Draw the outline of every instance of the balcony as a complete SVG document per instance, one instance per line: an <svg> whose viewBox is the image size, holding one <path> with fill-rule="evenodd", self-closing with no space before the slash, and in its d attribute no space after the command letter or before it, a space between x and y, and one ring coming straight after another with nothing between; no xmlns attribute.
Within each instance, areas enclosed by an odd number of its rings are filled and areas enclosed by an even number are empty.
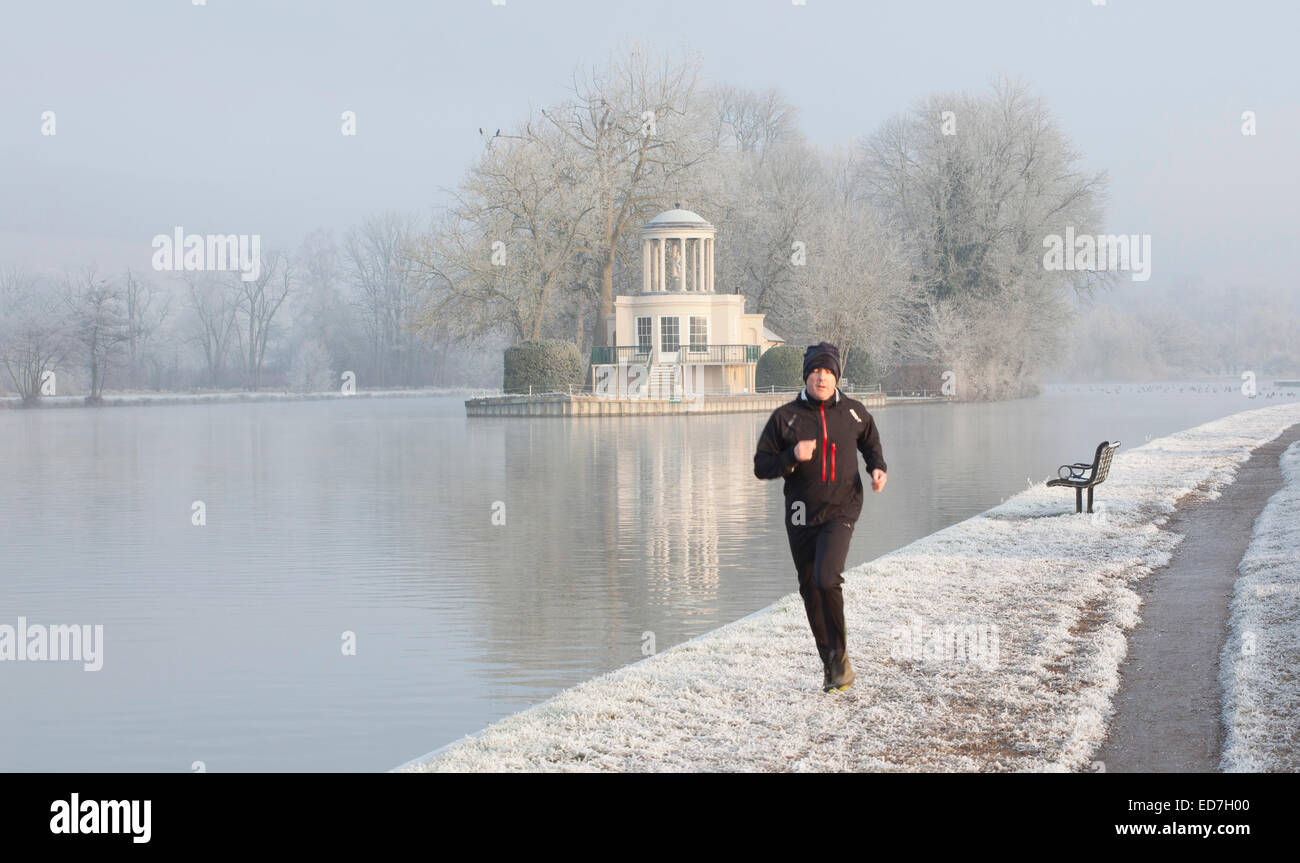
<svg viewBox="0 0 1300 863"><path fill-rule="evenodd" d="M761 350L759 345L682 345L675 361L684 364L735 364L754 363L758 361ZM598 346L591 349L591 365L634 364L648 364L651 360L651 351L637 346ZM659 351L661 355L674 352Z"/></svg>
<svg viewBox="0 0 1300 863"><path fill-rule="evenodd" d="M637 346L596 346L591 349L591 365L628 364L647 364L650 360L650 354Z"/></svg>

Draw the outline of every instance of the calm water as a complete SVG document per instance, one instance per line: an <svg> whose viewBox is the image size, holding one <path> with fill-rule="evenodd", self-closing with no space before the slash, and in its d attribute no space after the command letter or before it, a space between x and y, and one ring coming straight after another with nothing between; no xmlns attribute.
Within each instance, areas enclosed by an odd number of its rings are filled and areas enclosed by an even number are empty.
<svg viewBox="0 0 1300 863"><path fill-rule="evenodd" d="M0 412L0 624L103 624L103 669L87 673L78 662L0 662L0 771L187 771L199 760L211 771L385 770L581 681L642 658L642 633L653 631L659 651L765 606L797 587L781 521L781 481L756 481L751 460L766 414L610 419L467 419L458 397ZM868 494L848 560L853 566L995 505L1067 461L1088 460L1100 438L1121 439L1126 446L1273 401L1244 399L1231 381L1208 387L1059 386L1039 398L987 405L906 405L876 409L890 478L884 494ZM207 525L191 525L192 502L205 502ZM342 655L343 632L355 633L356 655Z"/></svg>

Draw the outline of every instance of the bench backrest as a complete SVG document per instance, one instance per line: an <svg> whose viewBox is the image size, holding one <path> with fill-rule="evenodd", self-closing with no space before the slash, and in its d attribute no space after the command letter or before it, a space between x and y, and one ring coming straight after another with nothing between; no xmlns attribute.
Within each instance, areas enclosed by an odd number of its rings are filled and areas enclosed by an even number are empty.
<svg viewBox="0 0 1300 863"><path fill-rule="evenodd" d="M1093 485L1103 482L1107 477L1112 461L1115 450L1122 444L1119 440L1112 444L1108 441L1103 441L1098 447L1095 457L1092 478Z"/></svg>

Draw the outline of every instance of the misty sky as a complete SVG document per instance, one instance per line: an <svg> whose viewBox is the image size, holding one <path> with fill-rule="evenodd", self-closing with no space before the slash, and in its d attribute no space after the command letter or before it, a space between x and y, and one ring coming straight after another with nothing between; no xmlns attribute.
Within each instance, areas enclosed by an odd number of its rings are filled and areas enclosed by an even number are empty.
<svg viewBox="0 0 1300 863"><path fill-rule="evenodd" d="M1152 235L1153 275L1149 283L1120 282L1126 291L1169 287L1187 275L1242 286L1296 286L1292 258L1300 215L1300 65L1294 40L1300 20L1294 3L1025 0L1021 2L781 2L559 2L555 0L364 2L80 2L7 2L0 37L0 263L57 272L95 261L102 269L149 268L152 237L181 224L188 232L262 234L263 247L294 248L313 227L343 230L369 213L391 208L430 211L483 147L477 128L505 128L564 96L576 65L599 63L630 39L643 38L656 51L702 51L704 82L780 88L801 111L800 129L816 144L847 144L929 92L953 88L984 92L995 72L1024 75L1044 97L1089 167L1111 172L1106 231ZM358 136L341 136L339 114L357 111ZM57 136L40 135L41 113L56 111ZM1241 135L1241 113L1256 111L1258 135Z"/></svg>

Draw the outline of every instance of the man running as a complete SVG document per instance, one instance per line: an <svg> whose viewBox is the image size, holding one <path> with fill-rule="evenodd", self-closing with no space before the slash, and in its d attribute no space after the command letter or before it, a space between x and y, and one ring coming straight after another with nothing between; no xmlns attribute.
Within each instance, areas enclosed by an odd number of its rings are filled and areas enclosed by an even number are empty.
<svg viewBox="0 0 1300 863"><path fill-rule="evenodd" d="M863 503L864 488L858 468L857 451L863 454L874 492L881 492L886 482L886 468L876 424L863 403L841 394L837 385L842 372L838 347L824 341L807 348L803 365L804 389L790 402L775 409L761 434L754 458L754 474L761 479L784 477L785 523L806 612L824 668L823 689L828 692L849 689L855 678L847 653L841 584L849 543Z"/></svg>

